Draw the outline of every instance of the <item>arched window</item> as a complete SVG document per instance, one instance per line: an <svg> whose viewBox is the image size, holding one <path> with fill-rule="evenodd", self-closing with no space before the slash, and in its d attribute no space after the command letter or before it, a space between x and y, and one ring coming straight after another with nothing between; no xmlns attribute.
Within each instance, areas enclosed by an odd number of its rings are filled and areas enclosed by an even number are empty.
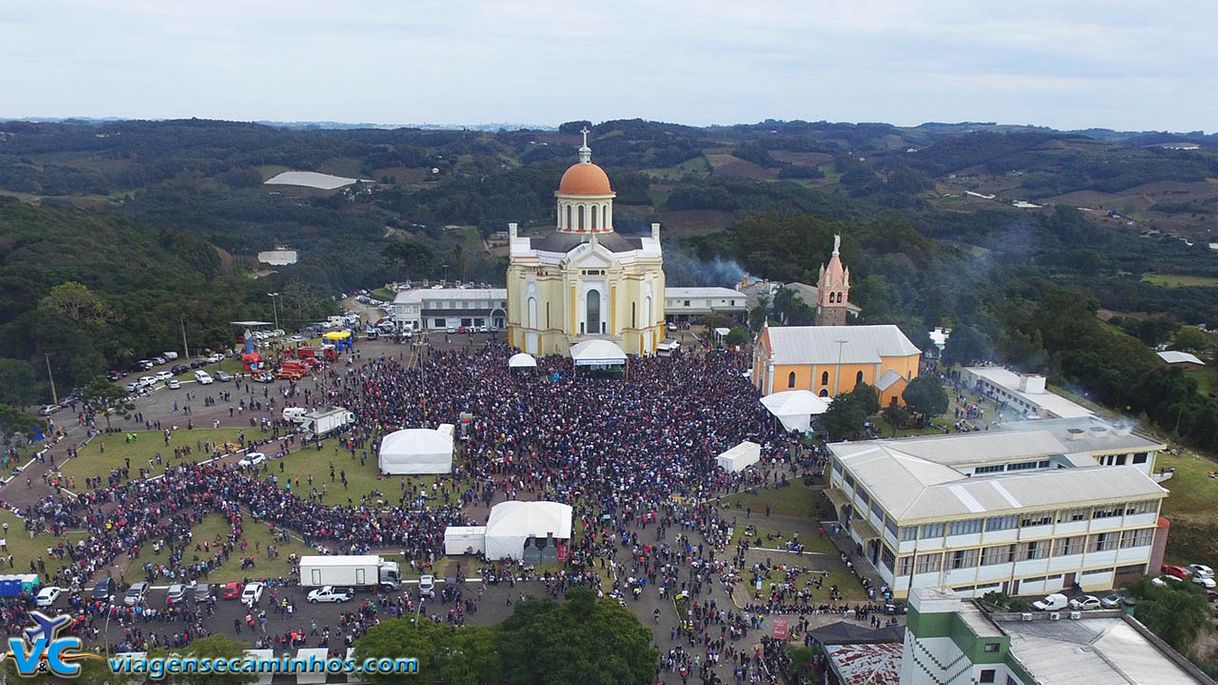
<svg viewBox="0 0 1218 685"><path fill-rule="evenodd" d="M588 290L586 297L586 332L592 334L601 332L600 292L596 290Z"/></svg>
<svg viewBox="0 0 1218 685"><path fill-rule="evenodd" d="M528 315L527 324L528 328L535 329L537 328L537 299L534 297L529 297L527 305Z"/></svg>
<svg viewBox="0 0 1218 685"><path fill-rule="evenodd" d="M819 393L820 398L821 397L829 397L827 389L823 388L822 388Z"/></svg>
<svg viewBox="0 0 1218 685"><path fill-rule="evenodd" d="M599 227L598 222L599 217L598 206L593 204L591 207L591 228L596 231Z"/></svg>
<svg viewBox="0 0 1218 685"><path fill-rule="evenodd" d="M858 385L863 383L864 376L863 371L859 370L856 374L856 379L855 384Z"/></svg>
<svg viewBox="0 0 1218 685"><path fill-rule="evenodd" d="M585 206L581 204L578 208L577 217L578 215L578 229L582 231L586 229L585 222Z"/></svg>
<svg viewBox="0 0 1218 685"><path fill-rule="evenodd" d="M572 226L572 209L571 205L567 205L566 210L566 222L564 228L570 229Z"/></svg>
<svg viewBox="0 0 1218 685"><path fill-rule="evenodd" d="M829 381L829 375L827 371L823 371L821 377L821 385L827 385Z"/></svg>
<svg viewBox="0 0 1218 685"><path fill-rule="evenodd" d="M788 388L794 388L796 381L796 373L792 371L789 373L788 380Z"/></svg>

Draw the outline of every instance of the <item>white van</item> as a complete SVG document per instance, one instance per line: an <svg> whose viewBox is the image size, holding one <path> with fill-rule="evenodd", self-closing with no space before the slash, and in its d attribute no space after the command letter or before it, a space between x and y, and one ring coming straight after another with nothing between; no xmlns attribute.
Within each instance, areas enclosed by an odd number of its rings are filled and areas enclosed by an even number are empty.
<svg viewBox="0 0 1218 685"><path fill-rule="evenodd" d="M210 374L202 370L196 370L194 373L195 380L202 385L212 384L214 381Z"/></svg>
<svg viewBox="0 0 1218 685"><path fill-rule="evenodd" d="M283 420L295 423L302 423L307 410L302 407L288 407L283 409L282 414Z"/></svg>
<svg viewBox="0 0 1218 685"><path fill-rule="evenodd" d="M170 351L166 351L168 352L163 352L161 356L165 357L168 360L175 360L179 358L178 353Z"/></svg>

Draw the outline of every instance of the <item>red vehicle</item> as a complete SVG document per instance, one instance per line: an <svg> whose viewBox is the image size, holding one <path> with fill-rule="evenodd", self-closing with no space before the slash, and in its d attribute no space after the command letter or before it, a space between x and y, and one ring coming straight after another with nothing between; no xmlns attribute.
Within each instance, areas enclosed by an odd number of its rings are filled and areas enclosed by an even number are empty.
<svg viewBox="0 0 1218 685"><path fill-rule="evenodd" d="M1187 569L1179 565L1163 564L1161 570L1162 574L1173 576L1180 579L1187 579L1191 574Z"/></svg>
<svg viewBox="0 0 1218 685"><path fill-rule="evenodd" d="M468 333L469 329L465 326L461 326L457 329L457 333L462 334Z"/></svg>
<svg viewBox="0 0 1218 685"><path fill-rule="evenodd" d="M221 599L226 600L235 600L240 598L243 587L240 581L233 581L222 585L220 593Z"/></svg>

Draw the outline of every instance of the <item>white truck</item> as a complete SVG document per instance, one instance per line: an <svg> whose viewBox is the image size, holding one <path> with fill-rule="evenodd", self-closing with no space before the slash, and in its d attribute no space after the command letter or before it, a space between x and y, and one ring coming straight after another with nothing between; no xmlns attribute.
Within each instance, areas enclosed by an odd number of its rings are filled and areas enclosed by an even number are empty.
<svg viewBox="0 0 1218 685"><path fill-rule="evenodd" d="M331 586L370 590L377 587L387 590L396 590L400 585L400 574L398 562L388 561L377 555L320 555L318 556L301 556L299 564L300 585L305 588Z"/></svg>
<svg viewBox="0 0 1218 685"><path fill-rule="evenodd" d="M301 418L301 428L305 434L307 439L322 438L345 429L354 423L354 417L353 413L343 408L338 407L307 412Z"/></svg>

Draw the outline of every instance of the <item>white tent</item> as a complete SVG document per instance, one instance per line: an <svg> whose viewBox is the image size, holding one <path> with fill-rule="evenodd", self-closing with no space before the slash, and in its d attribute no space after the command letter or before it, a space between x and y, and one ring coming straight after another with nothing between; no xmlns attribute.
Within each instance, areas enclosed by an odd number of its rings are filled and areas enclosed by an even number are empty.
<svg viewBox="0 0 1218 685"><path fill-rule="evenodd" d="M802 432L810 432L810 416L823 414L827 409L832 399L820 397L807 390L793 390L775 393L760 399L762 403L782 424L787 431L796 430Z"/></svg>
<svg viewBox="0 0 1218 685"><path fill-rule="evenodd" d="M469 549L478 554L485 551L486 526L448 526L445 531L445 555L453 556L466 554Z"/></svg>
<svg viewBox="0 0 1218 685"><path fill-rule="evenodd" d="M597 366L624 365L626 361L626 353L616 344L611 341L599 339L590 339L578 343L570 349L570 354L576 366Z"/></svg>
<svg viewBox="0 0 1218 685"><path fill-rule="evenodd" d="M524 352L520 352L509 358L508 365L510 369L523 368L535 368L537 365L536 359L531 355Z"/></svg>
<svg viewBox="0 0 1218 685"><path fill-rule="evenodd" d="M485 557L492 560L508 558L523 559L525 541L530 537L544 539L551 535L555 541L569 541L572 536L573 515L571 506L555 502L537 501L507 501L494 506L491 510L485 530Z"/></svg>
<svg viewBox="0 0 1218 685"><path fill-rule="evenodd" d="M744 441L718 455L717 464L729 472L738 472L760 461L760 445L750 441Z"/></svg>
<svg viewBox="0 0 1218 685"><path fill-rule="evenodd" d="M435 474L450 473L452 469L453 449L453 424L443 424L436 430L419 428L400 430L386 436L382 441L379 453L379 467L381 472L392 475L401 474Z"/></svg>

